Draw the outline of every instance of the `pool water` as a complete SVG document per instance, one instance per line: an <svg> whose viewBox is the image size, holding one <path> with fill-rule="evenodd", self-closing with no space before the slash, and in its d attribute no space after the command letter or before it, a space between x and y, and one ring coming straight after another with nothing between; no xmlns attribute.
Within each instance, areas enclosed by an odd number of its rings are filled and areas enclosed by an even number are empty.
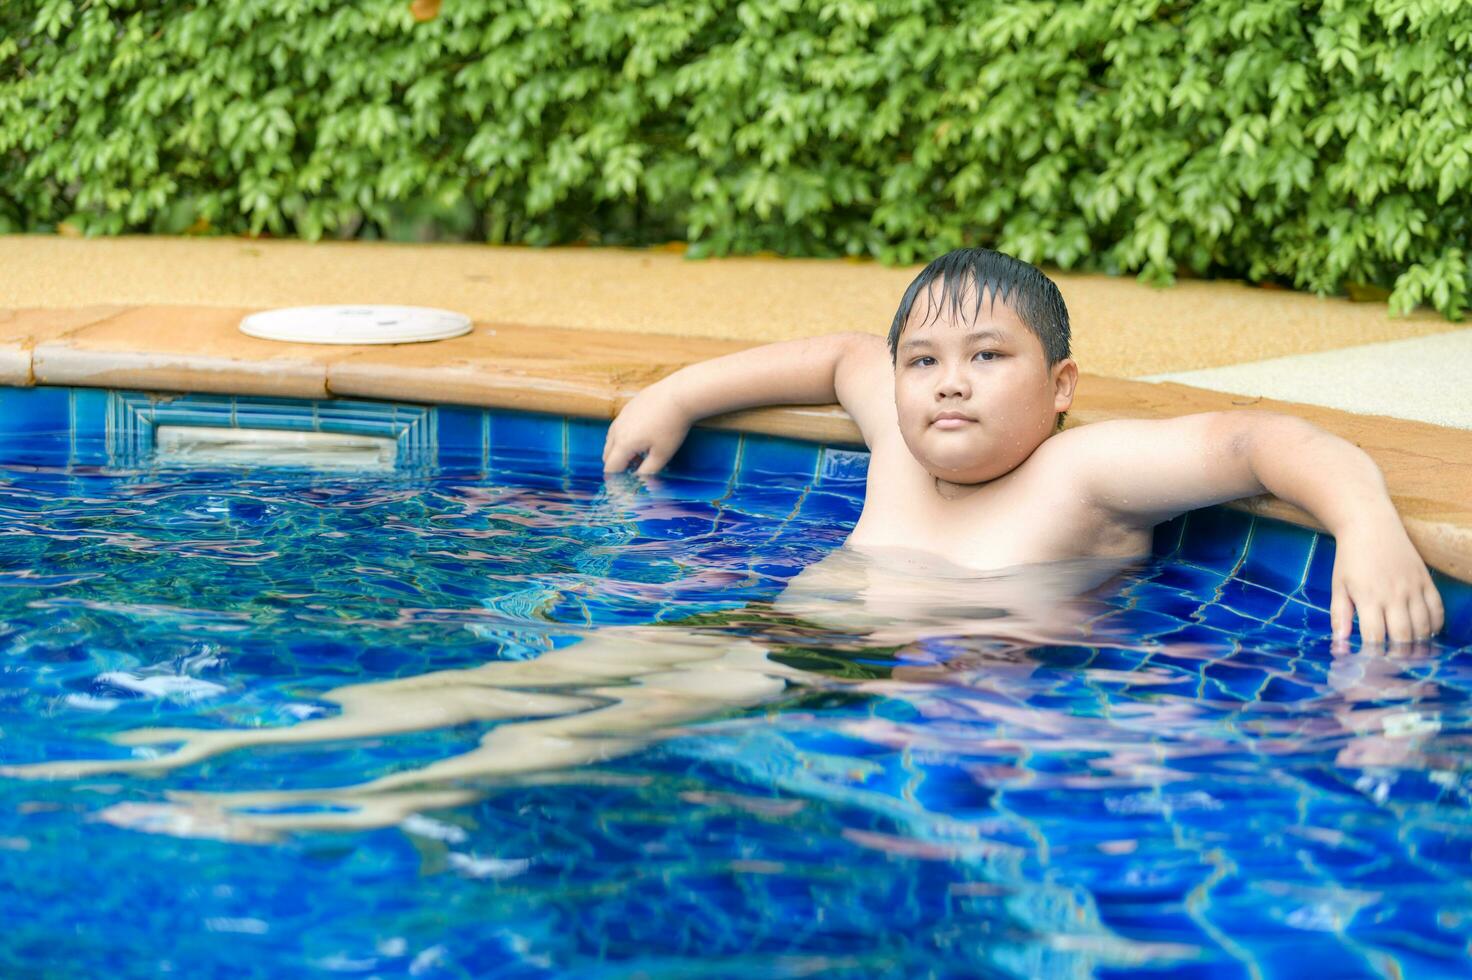
<svg viewBox="0 0 1472 980"><path fill-rule="evenodd" d="M862 472L782 477L736 487L693 470L648 485L529 455L516 465L449 467L375 476L258 469L130 469L46 464L0 467L0 766L0 975L465 976L944 976L1135 975L1286 976L1467 975L1472 934L1472 646L1464 634L1396 655L1330 650L1325 592L1333 542L1229 511L1206 511L1160 529L1155 560L1132 566L1089 598L1091 640L1039 645L966 635L876 645L838 629L798 631L771 606L791 578L841 545L861 506ZM301 742L259 740L185 764L151 767L190 736L119 745L119 733L158 727L237 734L324 724L341 710L327 692L426 675L576 657L606 636L679 637L693 615L712 657L728 646L770 654L773 685L691 694L669 680L645 724L554 737L545 763L442 780L433 767L540 718L589 718L639 685L628 673L583 685L534 680L499 688L531 700L395 732L392 702L377 703L379 732ZM96 769L41 778L37 764L83 761ZM369 805L335 790L385 780ZM1260 564L1259 554L1295 554L1293 568Z"/></svg>

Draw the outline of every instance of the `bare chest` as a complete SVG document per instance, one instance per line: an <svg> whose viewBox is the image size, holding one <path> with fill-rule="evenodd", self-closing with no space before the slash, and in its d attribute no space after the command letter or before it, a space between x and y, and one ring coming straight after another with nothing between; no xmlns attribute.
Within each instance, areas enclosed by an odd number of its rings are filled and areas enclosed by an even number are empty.
<svg viewBox="0 0 1472 980"><path fill-rule="evenodd" d="M942 486L901 446L875 452L871 460L864 510L848 541L858 547L892 547L920 549L943 557L957 565L979 569L995 569L1030 563L1089 557L1120 557L1137 555L1149 551L1149 531L1122 527L1103 520L1064 479L1044 473L1029 460L1013 472L977 489Z"/></svg>

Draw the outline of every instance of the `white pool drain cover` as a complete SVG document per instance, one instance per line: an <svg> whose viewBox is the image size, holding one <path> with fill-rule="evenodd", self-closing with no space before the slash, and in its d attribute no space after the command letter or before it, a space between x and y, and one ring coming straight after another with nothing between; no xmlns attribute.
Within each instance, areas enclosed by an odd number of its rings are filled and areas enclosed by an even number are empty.
<svg viewBox="0 0 1472 980"><path fill-rule="evenodd" d="M244 334L263 339L301 343L362 345L412 343L446 339L469 333L472 327L469 317L452 311L414 306L336 306L329 305L277 309L247 315L239 326Z"/></svg>

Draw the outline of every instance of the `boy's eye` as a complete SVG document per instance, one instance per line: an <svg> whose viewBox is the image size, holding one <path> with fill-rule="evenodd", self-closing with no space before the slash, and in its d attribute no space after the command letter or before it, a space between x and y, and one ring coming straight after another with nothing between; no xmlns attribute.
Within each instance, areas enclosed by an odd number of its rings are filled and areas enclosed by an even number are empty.
<svg viewBox="0 0 1472 980"><path fill-rule="evenodd" d="M927 356L921 356L912 361L912 366L925 366L924 362L933 362L934 358Z"/></svg>
<svg viewBox="0 0 1472 980"><path fill-rule="evenodd" d="M980 358L985 361L995 360L994 359L999 356L996 351L980 351L975 356Z"/></svg>

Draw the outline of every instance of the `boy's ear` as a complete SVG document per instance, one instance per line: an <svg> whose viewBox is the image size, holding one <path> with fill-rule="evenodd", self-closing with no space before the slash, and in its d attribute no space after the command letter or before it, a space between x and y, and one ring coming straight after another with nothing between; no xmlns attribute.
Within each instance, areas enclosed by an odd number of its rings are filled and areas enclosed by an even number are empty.
<svg viewBox="0 0 1472 980"><path fill-rule="evenodd" d="M1054 365L1052 371L1055 394L1054 412L1067 412L1072 404L1078 380L1078 368L1076 362L1070 358L1066 358Z"/></svg>

